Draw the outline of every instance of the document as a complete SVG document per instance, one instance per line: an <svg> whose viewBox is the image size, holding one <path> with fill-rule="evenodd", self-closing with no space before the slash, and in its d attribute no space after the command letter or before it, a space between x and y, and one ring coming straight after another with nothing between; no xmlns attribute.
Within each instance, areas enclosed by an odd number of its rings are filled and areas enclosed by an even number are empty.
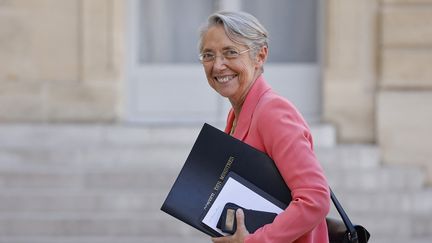
<svg viewBox="0 0 432 243"><path fill-rule="evenodd" d="M202 221L203 223L212 229L223 235L228 235L216 227L218 221L221 215L223 209L226 203L230 202L235 204L240 205L244 208L268 212L272 212L277 214L281 213L283 209L279 207L272 202L243 184L230 173L227 178L224 185L217 196L212 205L205 215Z"/></svg>

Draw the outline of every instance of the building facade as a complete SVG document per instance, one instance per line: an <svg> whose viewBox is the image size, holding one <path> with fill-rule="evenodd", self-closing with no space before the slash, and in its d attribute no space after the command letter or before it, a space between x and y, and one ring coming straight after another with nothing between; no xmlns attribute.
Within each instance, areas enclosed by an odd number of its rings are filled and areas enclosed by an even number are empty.
<svg viewBox="0 0 432 243"><path fill-rule="evenodd" d="M429 182L432 183L432 151L428 142L432 135L432 70L429 65L432 61L432 0L367 0L285 1L240 1L208 0L204 1L106 0L2 0L0 4L0 123L75 123L92 122L155 124L194 124L204 121L223 122L228 105L207 87L200 65L196 60L197 28L209 13L219 9L245 10L256 15L273 34L270 53L272 58L266 66L265 74L277 90L296 104L310 123L330 123L336 127L339 143L376 143L380 148L383 162L421 166L429 171Z"/></svg>

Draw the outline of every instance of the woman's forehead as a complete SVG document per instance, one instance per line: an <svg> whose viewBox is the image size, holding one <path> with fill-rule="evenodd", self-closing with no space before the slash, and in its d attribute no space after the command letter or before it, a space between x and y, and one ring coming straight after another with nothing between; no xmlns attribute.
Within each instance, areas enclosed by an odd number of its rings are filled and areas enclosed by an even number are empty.
<svg viewBox="0 0 432 243"><path fill-rule="evenodd" d="M227 35L224 30L223 26L213 26L208 29L208 30L203 37L203 50L220 50L230 48L239 48L243 45L241 45L232 41Z"/></svg>

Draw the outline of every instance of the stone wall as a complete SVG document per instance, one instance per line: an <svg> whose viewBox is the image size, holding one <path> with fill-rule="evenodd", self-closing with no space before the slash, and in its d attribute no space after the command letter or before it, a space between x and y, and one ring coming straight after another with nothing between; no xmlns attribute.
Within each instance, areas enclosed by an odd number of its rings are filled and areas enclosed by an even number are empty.
<svg viewBox="0 0 432 243"><path fill-rule="evenodd" d="M337 127L339 142L375 142L375 115L374 111L375 105L376 81L376 45L376 2L372 0L351 1L339 0L328 0L326 8L326 27L325 32L326 38L324 50L324 57L323 112L323 119L333 124Z"/></svg>
<svg viewBox="0 0 432 243"><path fill-rule="evenodd" d="M377 139L385 162L391 163L416 164L423 166L429 171L429 182L432 183L432 147L430 143L432 136L432 70L431 66L432 60L432 0L382 0L380 8L380 15L379 28L381 29L378 41L379 49L378 53L380 70L379 77L379 89L377 103Z"/></svg>
<svg viewBox="0 0 432 243"><path fill-rule="evenodd" d="M340 142L371 142L378 143L382 153L382 161L386 163L413 164L429 169L429 182L432 183L432 151L429 141L432 136L432 70L430 66L432 62L432 0L371 0L357 1L329 0L327 8L326 53L324 72L324 120L337 125Z"/></svg>
<svg viewBox="0 0 432 243"><path fill-rule="evenodd" d="M0 122L53 122L112 121L117 119L121 102L121 89L120 82L122 75L122 32L126 29L122 26L123 20L123 10L122 1L102 0L39 0L35 1L19 0L2 0L0 6Z"/></svg>

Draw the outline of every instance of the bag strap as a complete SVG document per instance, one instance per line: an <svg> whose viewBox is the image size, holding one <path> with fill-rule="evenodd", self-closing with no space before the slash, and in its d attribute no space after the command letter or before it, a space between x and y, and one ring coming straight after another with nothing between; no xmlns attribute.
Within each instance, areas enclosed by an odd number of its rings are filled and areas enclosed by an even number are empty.
<svg viewBox="0 0 432 243"><path fill-rule="evenodd" d="M348 236L350 241L355 242L359 239L358 238L357 232L355 228L344 210L342 206L337 199L330 187L331 200L333 201L333 202L345 225L348 231Z"/></svg>

